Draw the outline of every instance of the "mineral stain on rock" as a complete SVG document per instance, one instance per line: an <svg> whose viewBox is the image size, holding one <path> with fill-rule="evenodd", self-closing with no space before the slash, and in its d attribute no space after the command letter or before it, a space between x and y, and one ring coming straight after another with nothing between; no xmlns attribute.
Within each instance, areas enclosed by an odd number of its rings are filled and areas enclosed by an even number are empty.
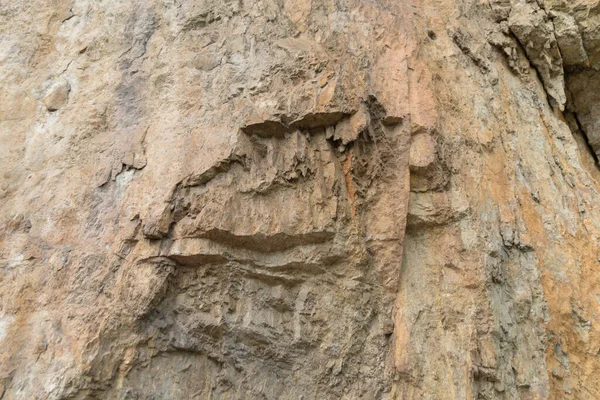
<svg viewBox="0 0 600 400"><path fill-rule="evenodd" d="M0 399L600 399L600 220L599 121L600 5L597 0L384 1L231 1L203 0L104 2L81 0L66 2L13 2L0 10L0 173Z"/></svg>

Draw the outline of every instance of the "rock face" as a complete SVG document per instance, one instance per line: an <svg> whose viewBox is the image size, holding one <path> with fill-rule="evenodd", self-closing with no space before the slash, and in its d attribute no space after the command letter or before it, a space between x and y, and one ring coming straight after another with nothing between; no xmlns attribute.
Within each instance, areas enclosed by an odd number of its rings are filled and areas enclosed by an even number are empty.
<svg viewBox="0 0 600 400"><path fill-rule="evenodd" d="M515 399L600 399L600 169L600 3L596 0L511 0L469 1L251 0L49 1L12 1L0 5L0 335L0 399Z"/></svg>

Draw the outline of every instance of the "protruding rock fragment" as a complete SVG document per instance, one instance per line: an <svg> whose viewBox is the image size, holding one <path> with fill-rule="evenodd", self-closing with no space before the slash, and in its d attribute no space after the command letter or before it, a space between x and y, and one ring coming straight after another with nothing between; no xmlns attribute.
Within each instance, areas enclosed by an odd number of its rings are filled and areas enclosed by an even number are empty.
<svg viewBox="0 0 600 400"><path fill-rule="evenodd" d="M447 193L443 192L428 192L426 193L411 193L409 203L408 220L407 222L410 227L438 226L446 224L453 220L456 216L448 197Z"/></svg>
<svg viewBox="0 0 600 400"><path fill-rule="evenodd" d="M48 111L56 111L66 104L68 100L69 93L71 89L69 83L63 79L59 81L54 83L48 88L45 96L43 101Z"/></svg>
<svg viewBox="0 0 600 400"><path fill-rule="evenodd" d="M343 145L345 145L357 139L360 133L366 130L370 122L370 116L364 104L357 112L348 118L341 120L335 127L334 140L340 140Z"/></svg>
<svg viewBox="0 0 600 400"><path fill-rule="evenodd" d="M152 216L148 221L144 223L143 228L143 234L145 238L155 240L162 239L168 234L170 221L169 216L169 210L167 209L157 218Z"/></svg>
<svg viewBox="0 0 600 400"><path fill-rule="evenodd" d="M591 70L587 70L570 76L567 82L573 99L571 105L576 113L578 121L587 138L588 143L597 155L600 154L600 72Z"/></svg>
<svg viewBox="0 0 600 400"><path fill-rule="evenodd" d="M410 170L417 172L427 170L434 166L437 158L436 151L436 143L434 138L430 134L424 133L419 133L413 137L410 149Z"/></svg>
<svg viewBox="0 0 600 400"><path fill-rule="evenodd" d="M247 134L251 135L255 134L259 136L266 137L283 137L287 133L291 131L291 129L282 123L278 121L272 120L268 120L260 122L254 123L250 123L246 125L241 127L241 130Z"/></svg>
<svg viewBox="0 0 600 400"><path fill-rule="evenodd" d="M554 30L564 65L567 66L584 65L588 63L588 58L577 23L574 17L568 14L561 12L555 12L553 22L554 26Z"/></svg>
<svg viewBox="0 0 600 400"><path fill-rule="evenodd" d="M431 134L421 131L412 137L412 139L409 156L410 176L410 188L412 192L419 192L436 191L446 186L448 179L448 172L444 167L443 163L440 162L437 150L437 142Z"/></svg>
<svg viewBox="0 0 600 400"><path fill-rule="evenodd" d="M554 32L554 27L545 11L535 3L518 3L513 5L508 23L511 30L524 48L530 61L536 68L543 82L546 91L551 100L563 111L566 101L564 86L563 63Z"/></svg>
<svg viewBox="0 0 600 400"><path fill-rule="evenodd" d="M490 0L489 3L492 10L493 15L496 21L502 21L508 19L510 13L511 7L510 0Z"/></svg>
<svg viewBox="0 0 600 400"><path fill-rule="evenodd" d="M321 127L325 127L336 124L339 121L344 117L344 113L339 111L333 111L331 112L321 112L309 113L294 121L290 123L290 127L301 129L312 129Z"/></svg>

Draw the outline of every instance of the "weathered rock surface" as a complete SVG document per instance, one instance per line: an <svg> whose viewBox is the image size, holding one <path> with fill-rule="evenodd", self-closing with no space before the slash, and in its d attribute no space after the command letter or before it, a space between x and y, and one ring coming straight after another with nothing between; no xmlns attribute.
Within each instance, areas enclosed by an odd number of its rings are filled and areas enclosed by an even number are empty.
<svg viewBox="0 0 600 400"><path fill-rule="evenodd" d="M8 1L0 9L0 399L188 399L192 398L303 399L595 399L600 397L600 177L596 154L600 154L600 5L597 0L383 1L258 0L46 1Z"/></svg>

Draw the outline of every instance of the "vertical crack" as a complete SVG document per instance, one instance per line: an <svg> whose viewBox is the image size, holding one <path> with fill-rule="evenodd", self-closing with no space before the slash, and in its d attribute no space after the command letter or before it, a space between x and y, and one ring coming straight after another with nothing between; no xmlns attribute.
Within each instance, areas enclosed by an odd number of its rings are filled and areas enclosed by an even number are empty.
<svg viewBox="0 0 600 400"><path fill-rule="evenodd" d="M569 112L569 114L572 118L573 121L576 125L576 129L579 131L587 149L592 156L595 162L596 166L600 167L600 161L598 155L594 150L591 144L590 144L588 136L580 121L576 112ZM573 126L572 128L569 124L569 128L573 131ZM576 131L571 133L576 134Z"/></svg>

